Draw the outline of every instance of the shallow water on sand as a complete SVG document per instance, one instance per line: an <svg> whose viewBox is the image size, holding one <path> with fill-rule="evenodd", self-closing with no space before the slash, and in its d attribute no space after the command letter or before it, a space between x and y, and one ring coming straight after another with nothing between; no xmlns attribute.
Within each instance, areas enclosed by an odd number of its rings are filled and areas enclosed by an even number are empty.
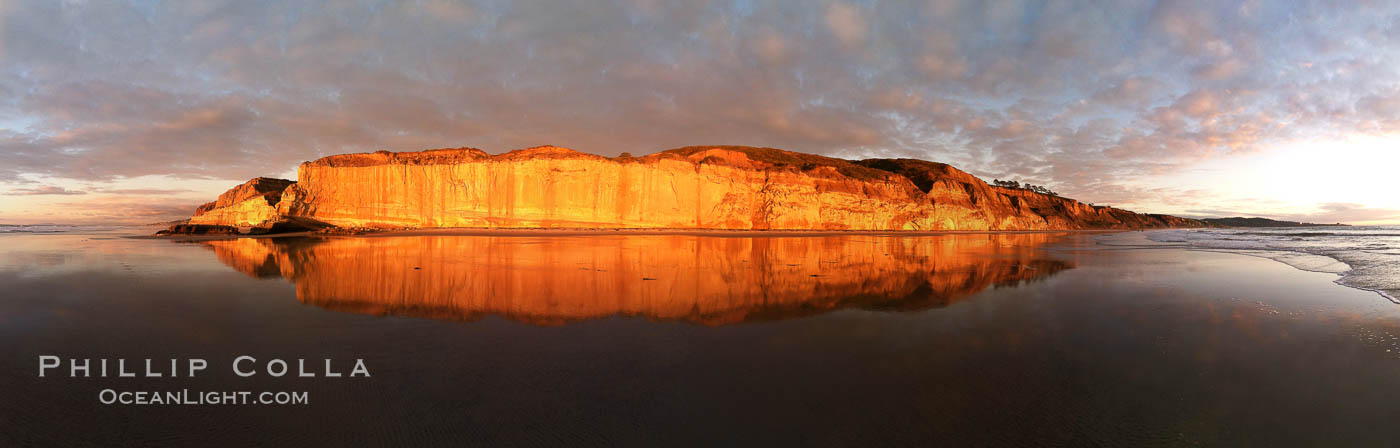
<svg viewBox="0 0 1400 448"><path fill-rule="evenodd" d="M118 238L114 233L0 235L0 366L0 445L49 444L247 444L782 445L983 445L1382 444L1400 436L1388 413L1400 397L1400 310L1375 294L1337 286L1334 274L1302 271L1262 258L1154 247L1140 233L984 234L905 237L863 235L768 238L673 235L581 236L435 236L249 239L191 242ZM70 358L208 358L211 367L194 378L38 378L38 356L49 354ZM310 404L295 406L130 406L100 404L97 393L105 389L308 391ZM340 372L361 357L373 375L368 378L238 377L228 365L239 354L266 359L333 359Z"/></svg>
<svg viewBox="0 0 1400 448"><path fill-rule="evenodd" d="M1400 304L1400 226L1323 226L1317 227L1203 229L1182 229L1150 233L1152 240L1197 249L1216 250L1265 257L1286 263L1304 270L1339 273L1338 283L1357 288L1376 292Z"/></svg>

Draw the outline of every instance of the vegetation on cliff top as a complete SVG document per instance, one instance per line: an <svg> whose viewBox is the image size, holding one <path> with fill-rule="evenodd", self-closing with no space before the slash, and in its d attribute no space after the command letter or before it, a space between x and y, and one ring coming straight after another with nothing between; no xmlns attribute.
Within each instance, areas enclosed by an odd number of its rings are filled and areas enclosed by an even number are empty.
<svg viewBox="0 0 1400 448"><path fill-rule="evenodd" d="M845 176L860 180L881 179L887 177L889 173L885 171L863 166L849 160L783 150L774 148L762 147L734 146L718 145L716 146L691 146L667 150L662 153L674 154L687 157L696 153L714 149L720 149L742 153L752 160L770 163L777 165L794 166L805 170L817 167L832 167Z"/></svg>

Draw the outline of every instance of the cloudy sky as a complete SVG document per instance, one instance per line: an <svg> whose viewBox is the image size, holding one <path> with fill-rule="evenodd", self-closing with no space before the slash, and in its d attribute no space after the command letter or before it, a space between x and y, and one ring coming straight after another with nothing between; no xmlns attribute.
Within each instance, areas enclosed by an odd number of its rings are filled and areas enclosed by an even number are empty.
<svg viewBox="0 0 1400 448"><path fill-rule="evenodd" d="M1190 216L1251 215L1330 222L1400 222L1400 193L1396 195L1400 150L1400 4L1384 1L906 1L684 1L488 2L108 1L4 0L0 2L0 223L144 223L179 218L232 185L260 175L294 178L296 163L336 153L469 146L495 153L547 143L608 156L703 144L768 146L842 157L912 157L951 163L980 176L1033 182L1087 202Z"/></svg>

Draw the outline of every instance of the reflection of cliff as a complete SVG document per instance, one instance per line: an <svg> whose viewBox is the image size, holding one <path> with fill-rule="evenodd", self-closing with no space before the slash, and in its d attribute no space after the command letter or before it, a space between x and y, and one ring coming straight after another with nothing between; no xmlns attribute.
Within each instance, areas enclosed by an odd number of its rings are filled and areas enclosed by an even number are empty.
<svg viewBox="0 0 1400 448"><path fill-rule="evenodd" d="M295 283L299 301L338 311L470 320L484 314L497 314L522 321L544 324L620 315L711 324L786 318L845 308L913 310L944 306L986 288L1038 279L1074 266L1068 262L1048 259L1038 247L1059 237L1046 234L988 234L909 237L862 236L733 238L674 235L547 237L418 236L408 237L235 239L200 243L212 248L224 263L254 277L279 275Z"/></svg>

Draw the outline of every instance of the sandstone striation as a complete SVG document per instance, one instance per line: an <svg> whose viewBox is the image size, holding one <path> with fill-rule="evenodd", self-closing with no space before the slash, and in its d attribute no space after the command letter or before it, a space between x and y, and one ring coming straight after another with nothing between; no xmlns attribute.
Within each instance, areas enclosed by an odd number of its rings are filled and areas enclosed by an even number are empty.
<svg viewBox="0 0 1400 448"><path fill-rule="evenodd" d="M189 224L262 228L327 226L366 228L588 228L778 230L861 230L884 231L1129 229L1168 227L1202 227L1202 222L1169 216L1140 214L1027 190L992 186L949 165L910 159L846 160L774 149L731 146L702 146L673 149L641 157L603 157L550 145L493 155L471 148L336 155L299 165L297 182L260 177L237 187L198 209Z"/></svg>

